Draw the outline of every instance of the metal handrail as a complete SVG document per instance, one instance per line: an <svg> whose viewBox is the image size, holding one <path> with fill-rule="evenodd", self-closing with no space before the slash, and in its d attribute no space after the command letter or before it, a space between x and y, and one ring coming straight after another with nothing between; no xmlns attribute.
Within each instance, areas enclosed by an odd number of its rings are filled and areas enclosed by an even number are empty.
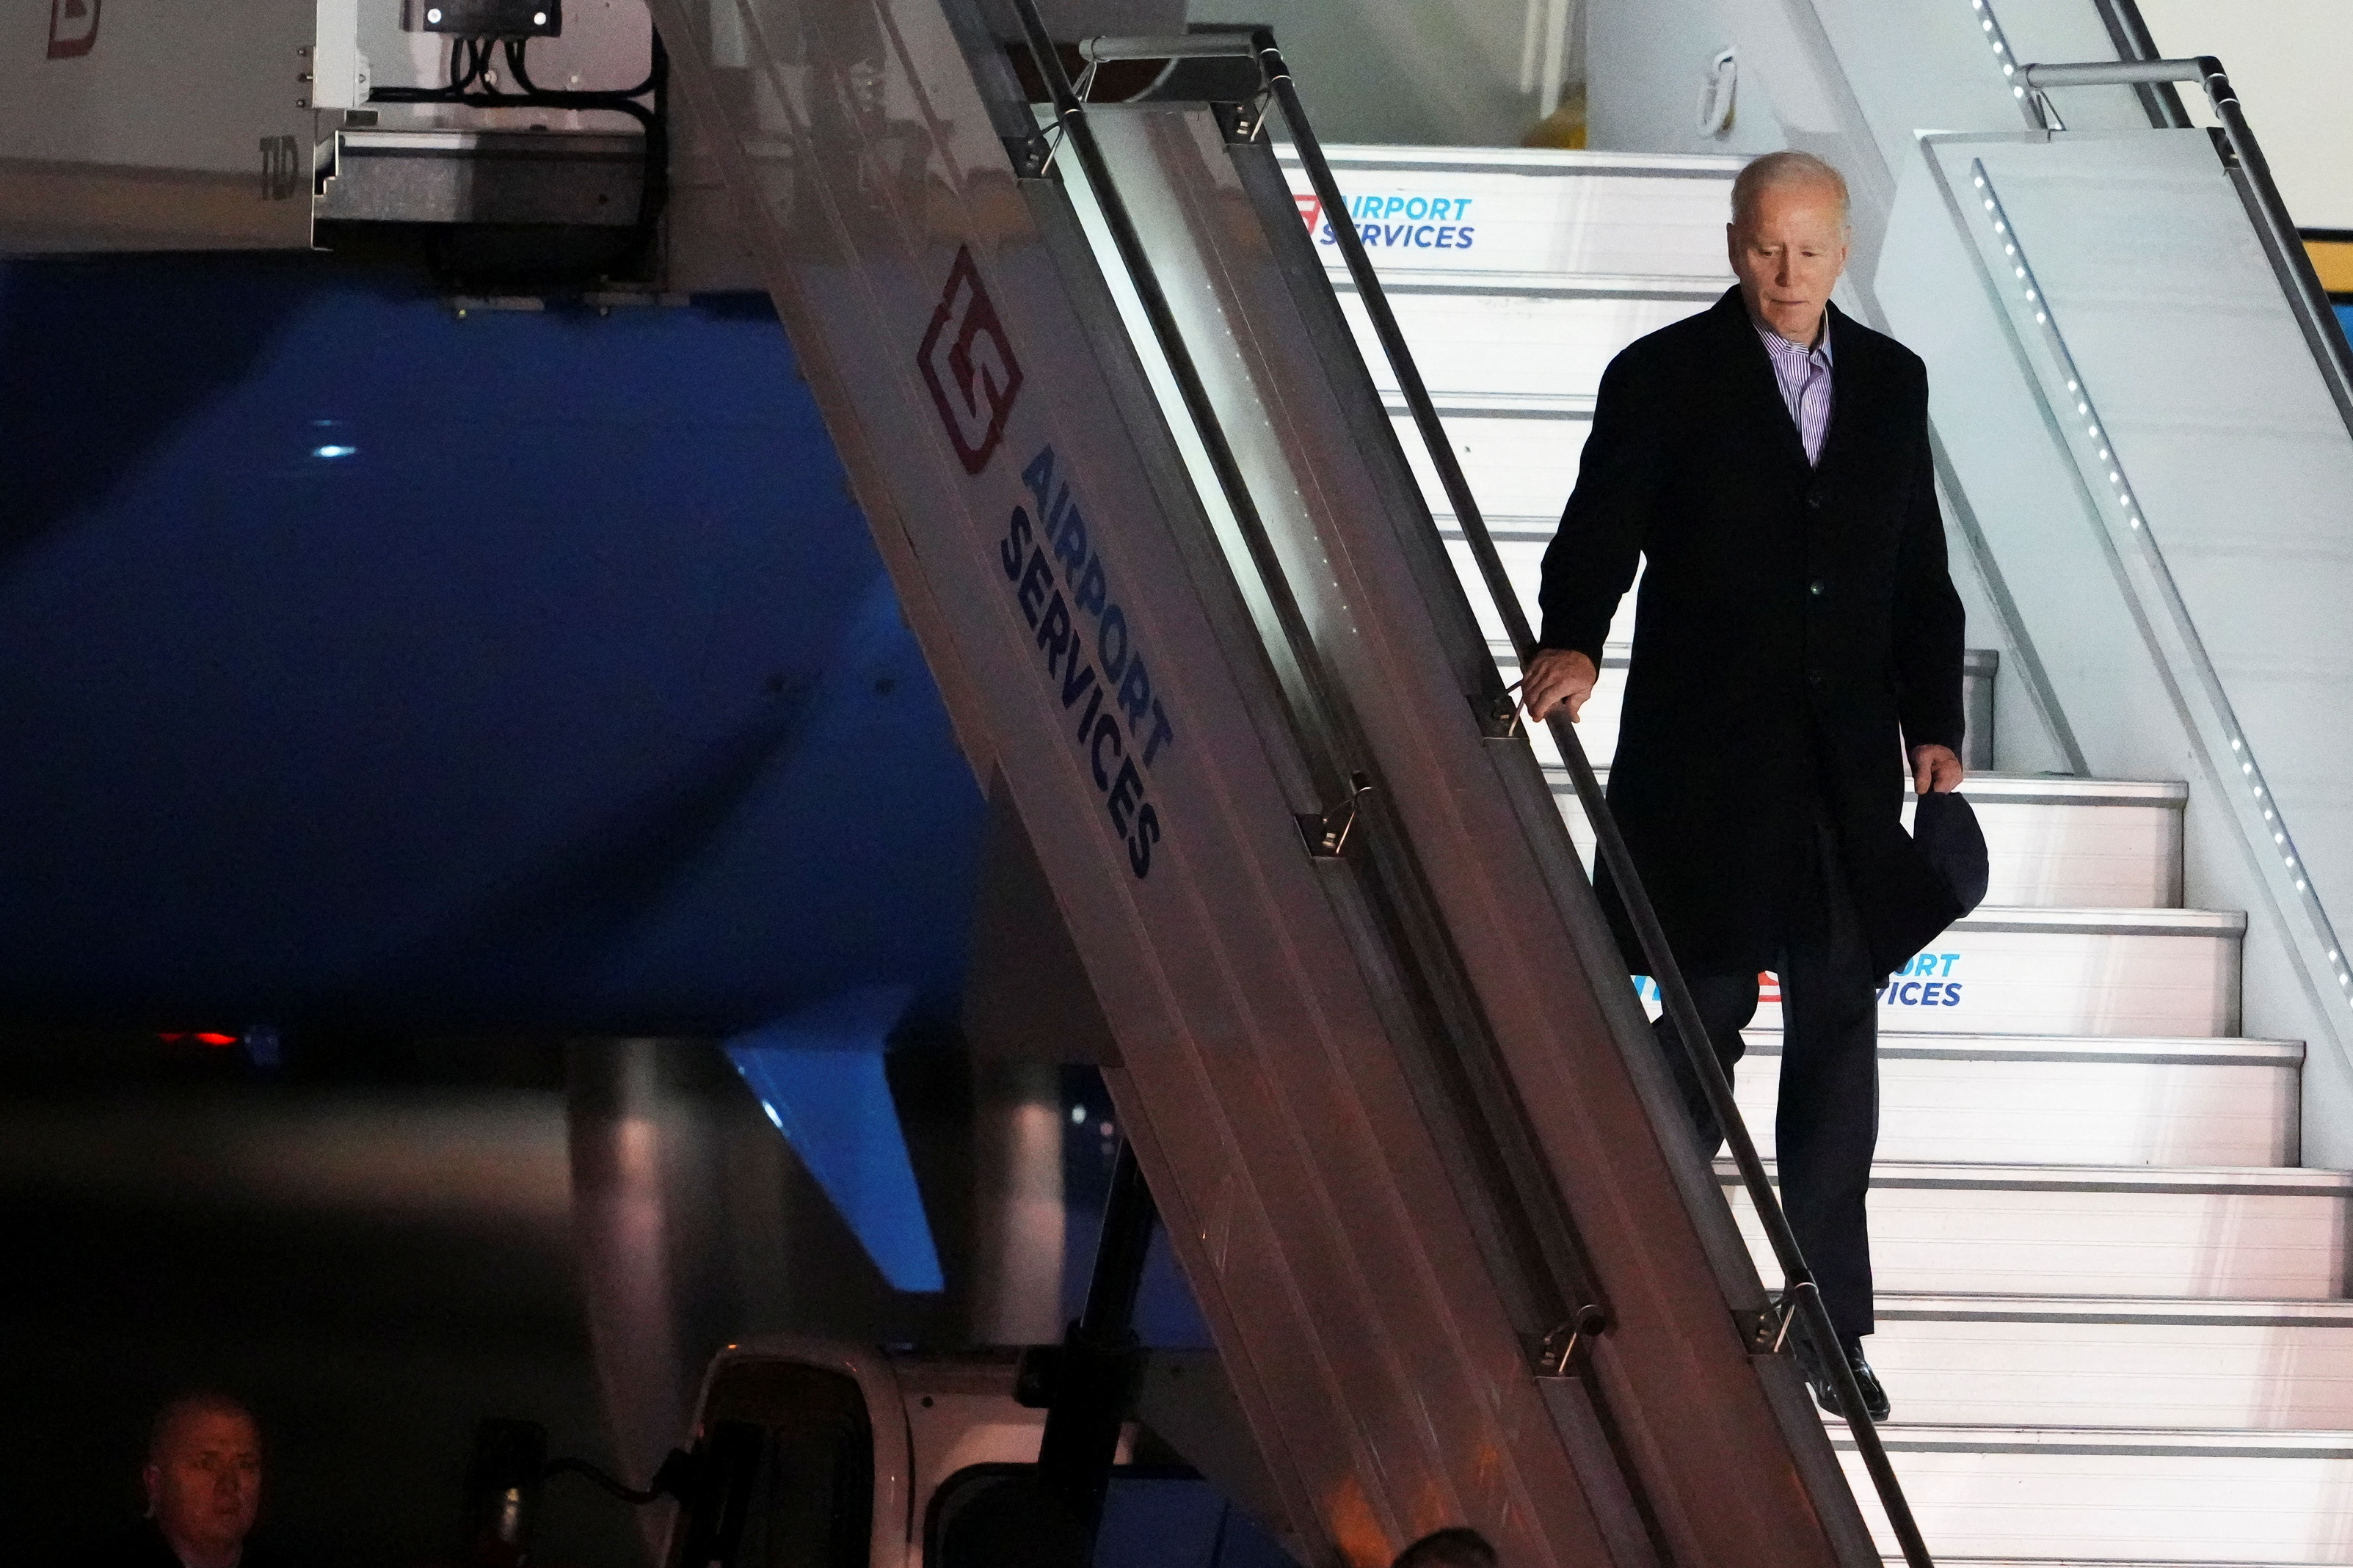
<svg viewBox="0 0 2353 1568"><path fill-rule="evenodd" d="M1158 38L1104 36L1082 39L1077 47L1082 58L1091 62L1199 58L1250 58L1255 53L1250 36L1239 33L1206 33Z"/></svg>
<svg viewBox="0 0 2353 1568"><path fill-rule="evenodd" d="M1579 742L1566 721L1555 719L1550 726L1598 838L1600 855L1616 879L1677 1034L1720 1125L1785 1279L1765 1348L1779 1351L1792 1324L1801 1322L1818 1351L1908 1565L1934 1566L1876 1430L1864 1412L1862 1392L1737 1106L1628 849ZM1121 59L1255 56L1296 151L1332 222L1335 237L1422 438L1523 665L1536 652L1536 641L1336 184L1270 28L1248 35L1193 35L1179 38L1097 37L1079 44L1080 58L1092 63ZM1176 378L1209 447L1213 467L1237 510L1255 516L1209 410L1193 407L1198 388L1147 261L1136 281L1145 313L1179 363ZM1047 75L1058 118L1092 175L1103 167L1077 93L1050 68ZM1098 194L1123 252L1135 240L1120 200L1107 179L1097 179ZM1050 62L1053 48L1029 0L1016 0L1035 55ZM1297 611L1281 590L1281 569L1269 552L1259 563L1279 604ZM1266 549L1261 529L1243 528L1254 558ZM1288 634L1292 616L1278 612Z"/></svg>
<svg viewBox="0 0 2353 1568"><path fill-rule="evenodd" d="M2135 0L2093 0L2120 60L2143 61L2159 58L2159 52ZM2190 122L2177 93L2170 83L2136 83L2134 89L2154 129L2187 129Z"/></svg>
<svg viewBox="0 0 2353 1568"><path fill-rule="evenodd" d="M2246 205L2263 235L2267 253L2349 434L2353 434L2353 350L2319 281L2235 91L2219 60L2211 55L2187 58L2023 65L2020 71L2030 91L2074 86L2138 86L2191 81L2202 87L2219 121Z"/></svg>

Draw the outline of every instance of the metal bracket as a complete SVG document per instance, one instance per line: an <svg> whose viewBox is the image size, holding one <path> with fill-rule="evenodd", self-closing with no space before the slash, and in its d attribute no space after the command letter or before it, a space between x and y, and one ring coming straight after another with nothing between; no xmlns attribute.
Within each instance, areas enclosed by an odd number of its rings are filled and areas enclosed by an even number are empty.
<svg viewBox="0 0 2353 1568"><path fill-rule="evenodd" d="M1507 740L1519 735L1522 725L1522 710L1513 695L1513 689L1508 688L1492 694L1474 694L1467 699L1474 715L1482 738L1487 740Z"/></svg>
<svg viewBox="0 0 2353 1568"><path fill-rule="evenodd" d="M1213 115L1228 142L1245 144L1264 139L1271 93L1261 93L1254 101L1248 103L1214 103L1210 105Z"/></svg>
<svg viewBox="0 0 2353 1568"><path fill-rule="evenodd" d="M1735 1313L1735 1323L1750 1355L1779 1354L1787 1350L1789 1333L1797 1317L1799 1296L1795 1287L1785 1290L1771 1308L1762 1311Z"/></svg>
<svg viewBox="0 0 2353 1568"><path fill-rule="evenodd" d="M1556 1377L1570 1376L1580 1359L1589 1356L1593 1342L1610 1326L1607 1310L1595 1303L1578 1308L1571 1319L1551 1331L1535 1354L1538 1376Z"/></svg>
<svg viewBox="0 0 2353 1568"><path fill-rule="evenodd" d="M1352 776L1352 794L1337 806L1319 814L1303 812L1293 816L1311 857L1318 859L1341 857L1357 818L1357 799L1371 789L1367 776L1360 772Z"/></svg>
<svg viewBox="0 0 2353 1568"><path fill-rule="evenodd" d="M1050 170L1055 148L1053 140L1041 132L1026 136L1007 136L1002 139L1018 179L1043 178Z"/></svg>

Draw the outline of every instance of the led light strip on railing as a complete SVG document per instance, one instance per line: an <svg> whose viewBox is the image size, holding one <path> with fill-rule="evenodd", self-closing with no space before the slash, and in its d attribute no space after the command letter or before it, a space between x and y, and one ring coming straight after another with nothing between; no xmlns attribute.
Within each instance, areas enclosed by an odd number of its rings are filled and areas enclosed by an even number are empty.
<svg viewBox="0 0 2353 1568"><path fill-rule="evenodd" d="M2017 79L2021 63L2010 48L2005 36L1987 0L1971 0L1973 9L1986 36L1995 59L2006 79L2010 79L2014 98L2018 100L2031 127L2042 130L2042 122L2029 101L2027 85Z"/></svg>
<svg viewBox="0 0 2353 1568"><path fill-rule="evenodd" d="M1976 202L1980 255L2023 343L2039 343L2045 356L2035 369L2065 387L2063 397L2043 382L2044 403L2066 435L2069 452L2120 563L2133 551L2155 584L2184 647L2206 707L2200 726L2217 773L2226 773L2216 741L2227 742L2228 756L2249 794L2240 804L2248 814L2260 813L2260 832L2270 839L2283 886L2293 883L2287 900L2302 906L2327 958L2328 971L2349 1006L2353 1005L2353 963L2348 963L2269 790L2142 509L2137 502L2111 431L2105 426L2027 257L1982 160L1971 160L1971 190L1959 194Z"/></svg>

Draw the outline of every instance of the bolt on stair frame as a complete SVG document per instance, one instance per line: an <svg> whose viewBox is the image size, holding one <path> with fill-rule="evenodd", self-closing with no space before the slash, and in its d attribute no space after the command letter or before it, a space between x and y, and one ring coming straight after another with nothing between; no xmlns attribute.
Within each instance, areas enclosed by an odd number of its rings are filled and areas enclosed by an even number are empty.
<svg viewBox="0 0 2353 1568"><path fill-rule="evenodd" d="M1785 1280L1781 1296L1750 1340L1753 1353L1780 1353L1793 1327L1802 1327L1818 1347L1856 1444L1909 1568L1935 1568L1877 1431L1862 1410L1862 1393L1735 1101L1730 1083L1714 1055L1688 990L1578 738L1567 721L1556 718L1548 723L1597 837L1598 851L1616 879L1676 1033L1717 1118ZM1227 56L1254 58L1334 230L1335 237L1457 519L1524 668L1537 650L1535 638L1355 225L1270 28L1249 33L1195 35L1178 38L1097 37L1079 46L1089 65L1114 59ZM1172 326L1164 345L1222 478L1231 461ZM1058 119L1092 174L1103 170L1078 98L1052 68ZM1261 531L1244 529L1278 605L1298 614ZM1029 0L1016 0L1041 64L1053 59L1051 46ZM1146 267L1134 281L1158 329L1168 320ZM1571 1348L1592 1331L1582 1318L1568 1338ZM1262 116L1252 133L1264 134Z"/></svg>

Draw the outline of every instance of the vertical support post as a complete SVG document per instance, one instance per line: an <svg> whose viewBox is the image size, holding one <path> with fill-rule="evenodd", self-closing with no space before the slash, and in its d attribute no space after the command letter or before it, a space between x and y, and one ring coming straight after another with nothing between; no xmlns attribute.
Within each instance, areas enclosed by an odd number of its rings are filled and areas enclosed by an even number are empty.
<svg viewBox="0 0 2353 1568"><path fill-rule="evenodd" d="M1039 1457L1037 1477L1040 1491L1063 1507L1077 1528L1078 1564L1092 1562L1122 1425L1132 1401L1142 1355L1134 1321L1152 1236L1157 1221L1156 1208L1131 1145L1123 1143L1117 1157L1085 1307L1063 1340Z"/></svg>

